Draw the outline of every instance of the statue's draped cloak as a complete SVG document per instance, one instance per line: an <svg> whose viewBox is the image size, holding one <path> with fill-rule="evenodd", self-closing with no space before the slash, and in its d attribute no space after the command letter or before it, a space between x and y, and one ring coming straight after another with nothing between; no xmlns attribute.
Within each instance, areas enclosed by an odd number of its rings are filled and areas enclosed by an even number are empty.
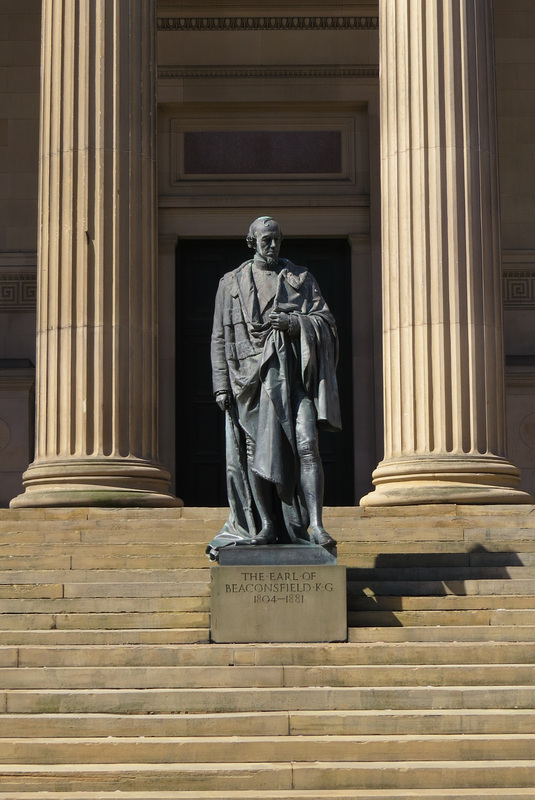
<svg viewBox="0 0 535 800"><path fill-rule="evenodd" d="M214 393L225 392L231 397L230 409L226 412L226 449L227 485L230 515L221 532L209 545L208 552L215 559L218 548L231 544L247 544L252 542L260 527L248 476L246 434L254 443L253 471L273 484L280 499L280 524L285 528L289 541L308 543L308 514L298 484L299 465L295 437L295 410L291 404L304 391L314 404L319 428L334 431L341 430L340 412L336 372L338 345L335 321L319 291L316 281L306 269L280 258L276 293L268 310L284 311L292 317L292 334L273 329L261 314L253 276L253 261L248 261L221 279L216 298L211 350Z"/></svg>

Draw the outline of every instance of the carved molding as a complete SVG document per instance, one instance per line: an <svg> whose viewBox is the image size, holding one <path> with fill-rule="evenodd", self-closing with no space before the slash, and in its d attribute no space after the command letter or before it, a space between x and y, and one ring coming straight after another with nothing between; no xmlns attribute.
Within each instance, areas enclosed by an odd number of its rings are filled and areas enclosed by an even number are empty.
<svg viewBox="0 0 535 800"><path fill-rule="evenodd" d="M28 313L35 312L36 308L37 288L37 280L35 272L0 272L0 313Z"/></svg>
<svg viewBox="0 0 535 800"><path fill-rule="evenodd" d="M535 250L502 250L503 280L502 284L503 290L503 305L505 309L515 309L526 310L535 309Z"/></svg>
<svg viewBox="0 0 535 800"><path fill-rule="evenodd" d="M27 266L25 271L6 271L0 270L0 313L30 313L35 311L37 292L37 279L35 271L29 271ZM503 275L503 302L504 308L521 308L525 310L535 309L535 267L529 268L512 270L506 268Z"/></svg>
<svg viewBox="0 0 535 800"><path fill-rule="evenodd" d="M505 376L507 389L511 389L515 388L520 389L535 389L535 372L533 368L527 367L525 372L516 371L514 367L508 367L506 364Z"/></svg>
<svg viewBox="0 0 535 800"><path fill-rule="evenodd" d="M503 276L503 302L504 308L510 308L535 309L535 268L511 271L507 270Z"/></svg>
<svg viewBox="0 0 535 800"><path fill-rule="evenodd" d="M366 66L354 65L339 67L328 67L314 66L294 67L290 66L276 67L234 67L230 68L225 66L199 67L165 66L158 69L158 78L163 80L176 79L214 79L273 78L277 79L298 78L368 78L379 79L379 67L375 65Z"/></svg>
<svg viewBox="0 0 535 800"><path fill-rule="evenodd" d="M0 270L8 268L18 270L25 267L28 272L32 269L36 270L37 256L37 252L0 252Z"/></svg>
<svg viewBox="0 0 535 800"><path fill-rule="evenodd" d="M35 272L0 272L0 313L26 313L35 311L37 291L37 281ZM522 270L506 271L503 276L503 298L504 308L510 308L535 309L535 268Z"/></svg>
<svg viewBox="0 0 535 800"><path fill-rule="evenodd" d="M245 31L280 30L303 31L332 30L378 30L378 16L286 16L282 17L270 16L252 17L248 16L224 17L208 17L204 16L190 17L174 17L160 16L157 21L158 31Z"/></svg>

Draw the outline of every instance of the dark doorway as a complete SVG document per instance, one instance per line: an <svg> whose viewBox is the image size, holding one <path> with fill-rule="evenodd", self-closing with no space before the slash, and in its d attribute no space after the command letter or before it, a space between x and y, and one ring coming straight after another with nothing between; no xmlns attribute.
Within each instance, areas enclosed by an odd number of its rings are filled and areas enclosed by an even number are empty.
<svg viewBox="0 0 535 800"><path fill-rule="evenodd" d="M221 276L252 256L243 240L202 240L182 240L177 250L177 296L176 300L177 340L177 415L181 422L177 427L177 492L187 506L223 506L227 505L224 446L224 419L213 398L211 382L210 341L215 294ZM351 283L350 249L346 239L284 239L281 251L282 256L308 268L316 278L323 294L336 319L340 338L340 358L337 372L339 385L343 426L342 434L321 433L320 446L325 473L325 505L354 505L354 446L352 426Z"/></svg>

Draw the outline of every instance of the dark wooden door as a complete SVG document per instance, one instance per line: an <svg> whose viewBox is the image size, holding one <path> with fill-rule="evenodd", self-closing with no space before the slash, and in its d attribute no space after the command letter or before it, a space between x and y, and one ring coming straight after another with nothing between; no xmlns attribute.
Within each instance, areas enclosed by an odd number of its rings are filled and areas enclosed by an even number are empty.
<svg viewBox="0 0 535 800"><path fill-rule="evenodd" d="M210 340L215 295L220 277L253 255L243 240L203 240L182 240L177 251L177 293L176 304L177 338L177 493L188 506L223 506L227 504L224 447L224 416L214 402L211 383ZM308 268L318 281L321 291L336 319L340 338L340 359L337 371L342 409L343 432L338 434L322 433L319 439L325 474L325 505L354 505L354 447L352 425L351 281L349 245L342 239L326 239L318 240L284 239L281 251L282 256Z"/></svg>

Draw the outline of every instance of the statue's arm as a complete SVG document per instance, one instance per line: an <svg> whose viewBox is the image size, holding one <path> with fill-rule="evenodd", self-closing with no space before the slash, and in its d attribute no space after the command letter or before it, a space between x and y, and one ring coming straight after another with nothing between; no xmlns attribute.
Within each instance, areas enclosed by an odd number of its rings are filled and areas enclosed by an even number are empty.
<svg viewBox="0 0 535 800"><path fill-rule="evenodd" d="M309 273L309 283L308 287L309 303L309 314L319 316L328 324L331 329L332 333L335 338L337 337L336 324L335 320L325 300L322 295L321 291L315 278Z"/></svg>
<svg viewBox="0 0 535 800"><path fill-rule="evenodd" d="M224 279L221 279L216 297L211 342L211 357L213 390L217 404L223 409L228 406L231 390L225 346L225 332L224 321L226 305L228 301L228 294Z"/></svg>

